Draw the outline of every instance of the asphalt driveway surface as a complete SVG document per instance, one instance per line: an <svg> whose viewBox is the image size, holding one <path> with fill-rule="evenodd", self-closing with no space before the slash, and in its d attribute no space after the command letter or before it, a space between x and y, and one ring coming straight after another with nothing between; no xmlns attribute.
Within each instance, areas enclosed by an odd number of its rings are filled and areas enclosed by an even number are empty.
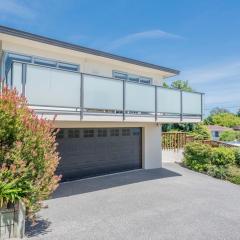
<svg viewBox="0 0 240 240"><path fill-rule="evenodd" d="M153 239L202 240L220 239L235 240L240 239L240 187L236 185L209 177L205 175L193 172L176 164L165 164L163 169L147 170L142 170L95 178L72 182L62 184L51 199L45 203L50 207L41 211L39 220L34 227L27 227L27 239L58 239L82 239L93 240L122 239L126 240Z"/></svg>

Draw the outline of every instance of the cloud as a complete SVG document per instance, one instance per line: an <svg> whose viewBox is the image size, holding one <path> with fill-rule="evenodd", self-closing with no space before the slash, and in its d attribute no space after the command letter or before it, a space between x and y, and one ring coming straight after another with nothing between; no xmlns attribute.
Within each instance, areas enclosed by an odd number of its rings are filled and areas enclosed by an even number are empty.
<svg viewBox="0 0 240 240"><path fill-rule="evenodd" d="M189 80L190 81L195 84L200 84L214 82L218 82L222 80L228 79L229 80L234 77L240 76L240 60L236 61L230 62L209 66L206 66L191 70L183 72L182 77Z"/></svg>
<svg viewBox="0 0 240 240"><path fill-rule="evenodd" d="M23 19L33 19L35 16L35 12L29 7L25 4L24 5L22 0L22 2L15 0L0 0L0 18L7 19L8 19L11 17L15 17Z"/></svg>
<svg viewBox="0 0 240 240"><path fill-rule="evenodd" d="M181 74L178 78L188 80L190 85L196 90L201 91L205 93L205 107L207 111L211 110L214 107L223 107L228 109L234 112L240 105L240 95L239 91L240 87L240 60L238 59L222 62L217 62L213 64L206 66L201 66L197 68L184 71Z"/></svg>
<svg viewBox="0 0 240 240"><path fill-rule="evenodd" d="M107 50L114 50L122 46L127 45L140 40L147 39L159 39L163 38L170 39L183 39L183 37L157 29L158 30L153 30L141 32L130 34L120 38L113 41L108 45Z"/></svg>
<svg viewBox="0 0 240 240"><path fill-rule="evenodd" d="M210 105L219 104L233 104L233 102L236 106L236 104L240 105L240 98L239 91L239 87L238 85L236 90L236 88L230 88L225 90L223 89L217 89L214 91L209 91L206 96L206 103Z"/></svg>

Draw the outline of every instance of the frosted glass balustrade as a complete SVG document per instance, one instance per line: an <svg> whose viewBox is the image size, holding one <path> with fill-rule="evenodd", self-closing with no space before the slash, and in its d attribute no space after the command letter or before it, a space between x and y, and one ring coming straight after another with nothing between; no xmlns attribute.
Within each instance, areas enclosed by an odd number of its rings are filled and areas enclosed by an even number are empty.
<svg viewBox="0 0 240 240"><path fill-rule="evenodd" d="M118 80L116 80L100 77L92 76L88 75L84 75L84 108L97 109L121 110L123 109L123 82Z"/></svg>
<svg viewBox="0 0 240 240"><path fill-rule="evenodd" d="M167 113L176 114L180 114L181 110L181 92L179 91L168 89L166 89L158 87L157 90L157 112L160 113Z"/></svg>
<svg viewBox="0 0 240 240"><path fill-rule="evenodd" d="M12 68L13 67L12 71L13 69L12 80L12 87L15 88L16 88L17 92L21 94L22 92L22 64L20 63L13 63L13 64ZM10 72L9 72L10 74L12 73Z"/></svg>
<svg viewBox="0 0 240 240"><path fill-rule="evenodd" d="M81 80L80 74L73 72L27 64L25 94L30 105L49 106L58 107L80 108ZM85 109L114 110L123 111L123 81L120 80L82 74L84 81L83 86L83 101ZM155 113L155 86L143 84L139 84L125 81L125 111ZM157 113L177 114L181 114L181 92L166 88L156 87L157 101ZM202 101L201 94L182 91L182 111L183 115L201 115L202 111ZM22 63L14 62L12 69L12 86L16 88L19 93L22 93Z"/></svg>
<svg viewBox="0 0 240 240"><path fill-rule="evenodd" d="M183 106L183 114L196 115L201 115L202 110L200 109L202 108L201 103L201 94L187 92L183 92L182 98Z"/></svg>
<svg viewBox="0 0 240 240"><path fill-rule="evenodd" d="M144 85L127 82L126 83L126 110L129 111L151 112L155 112L155 88L154 86Z"/></svg>
<svg viewBox="0 0 240 240"><path fill-rule="evenodd" d="M68 107L80 107L80 75L77 73L75 73L37 66L29 65L27 66L26 85L26 96L30 104L51 106Z"/></svg>

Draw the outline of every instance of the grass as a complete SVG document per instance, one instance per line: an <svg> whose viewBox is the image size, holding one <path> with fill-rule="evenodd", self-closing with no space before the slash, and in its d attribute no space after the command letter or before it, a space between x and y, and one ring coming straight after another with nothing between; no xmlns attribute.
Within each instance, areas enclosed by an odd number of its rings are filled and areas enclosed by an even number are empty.
<svg viewBox="0 0 240 240"><path fill-rule="evenodd" d="M231 165L231 167L230 165L227 171L227 175L226 179L231 182L236 184L240 185L240 166L235 165Z"/></svg>

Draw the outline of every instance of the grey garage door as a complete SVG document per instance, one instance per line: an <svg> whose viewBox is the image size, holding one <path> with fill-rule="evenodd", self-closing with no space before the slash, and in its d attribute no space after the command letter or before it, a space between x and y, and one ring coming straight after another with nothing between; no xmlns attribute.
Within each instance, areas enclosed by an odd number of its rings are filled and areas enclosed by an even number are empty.
<svg viewBox="0 0 240 240"><path fill-rule="evenodd" d="M93 128L89 129L63 129L58 133L57 140L59 144L58 148L61 158L57 171L57 173L63 176L62 180L66 181L99 175L123 171L141 168L142 167L141 152L141 128Z"/></svg>

